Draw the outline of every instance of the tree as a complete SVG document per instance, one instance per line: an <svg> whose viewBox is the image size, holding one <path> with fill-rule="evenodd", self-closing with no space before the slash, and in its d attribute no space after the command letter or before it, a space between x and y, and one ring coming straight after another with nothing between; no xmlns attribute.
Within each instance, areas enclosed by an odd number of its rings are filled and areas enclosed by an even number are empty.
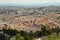
<svg viewBox="0 0 60 40"><path fill-rule="evenodd" d="M26 36L27 34L27 32L22 30L21 29L19 33L22 35L20 36Z"/></svg>
<svg viewBox="0 0 60 40"><path fill-rule="evenodd" d="M5 40L5 35L4 34L0 34L0 40Z"/></svg>
<svg viewBox="0 0 60 40"><path fill-rule="evenodd" d="M41 29L41 35L45 35L46 33L46 27L44 25L40 25L42 26Z"/></svg>
<svg viewBox="0 0 60 40"><path fill-rule="evenodd" d="M21 34L17 34L16 36L16 40L24 40L24 37L21 36Z"/></svg>
<svg viewBox="0 0 60 40"><path fill-rule="evenodd" d="M6 34L13 36L19 33L17 30L7 29L9 30L3 29L3 32Z"/></svg>
<svg viewBox="0 0 60 40"><path fill-rule="evenodd" d="M5 38L5 40L10 40L11 36L10 35L6 35Z"/></svg>

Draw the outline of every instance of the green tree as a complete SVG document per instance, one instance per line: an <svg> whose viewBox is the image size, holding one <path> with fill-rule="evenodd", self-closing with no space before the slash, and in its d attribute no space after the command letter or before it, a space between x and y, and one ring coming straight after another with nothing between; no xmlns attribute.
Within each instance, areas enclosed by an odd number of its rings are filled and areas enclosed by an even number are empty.
<svg viewBox="0 0 60 40"><path fill-rule="evenodd" d="M9 30L3 29L3 32L6 34L13 36L19 33L17 30L7 29Z"/></svg>
<svg viewBox="0 0 60 40"><path fill-rule="evenodd" d="M5 35L4 34L0 34L0 40L5 40Z"/></svg>
<svg viewBox="0 0 60 40"><path fill-rule="evenodd" d="M23 37L19 34L16 35L16 40L24 40L24 37Z"/></svg>
<svg viewBox="0 0 60 40"><path fill-rule="evenodd" d="M11 36L6 34L5 36L5 40L10 40Z"/></svg>

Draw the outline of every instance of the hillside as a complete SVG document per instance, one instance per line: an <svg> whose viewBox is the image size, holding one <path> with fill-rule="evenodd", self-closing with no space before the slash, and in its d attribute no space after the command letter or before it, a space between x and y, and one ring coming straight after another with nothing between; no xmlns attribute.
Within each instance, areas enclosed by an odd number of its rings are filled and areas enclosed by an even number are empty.
<svg viewBox="0 0 60 40"><path fill-rule="evenodd" d="M6 28L7 29L14 29L18 30L31 31L31 30L34 31L41 30L40 27L41 29L41 25L51 25L48 27L54 28L55 26L57 26L55 27L60 26L60 20L59 22L60 18L60 7L58 6L50 6L46 7L40 7L36 8L38 7L34 8L23 8L17 7L19 8L15 7L6 7L2 8L4 7L0 8L0 29ZM6 26L8 27L5 27ZM52 26L53 26L54 27L52 27Z"/></svg>

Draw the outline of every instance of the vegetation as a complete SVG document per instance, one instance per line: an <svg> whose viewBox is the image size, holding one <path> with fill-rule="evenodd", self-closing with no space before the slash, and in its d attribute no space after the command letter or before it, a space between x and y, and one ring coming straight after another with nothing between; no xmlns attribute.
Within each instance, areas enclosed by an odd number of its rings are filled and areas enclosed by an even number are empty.
<svg viewBox="0 0 60 40"><path fill-rule="evenodd" d="M23 37L19 34L16 35L16 40L24 40L24 37Z"/></svg>
<svg viewBox="0 0 60 40"><path fill-rule="evenodd" d="M49 39L50 40L60 39L59 32L60 32L59 26L56 27L56 28L52 28L47 30L47 31L46 26L43 25L41 25L42 27L41 27L41 31L36 31L36 32L33 32L33 31L27 32L22 30L20 31L9 29L6 30L6 29L3 29L4 34L0 36L2 36L2 40L10 40L11 38L15 37L15 40L33 40L34 38L45 37L47 36L47 38L44 39L47 40ZM49 35L52 35L52 36L49 36ZM52 34L53 34L53 35ZM55 34L55 35L54 35ZM1 39L1 38L0 39Z"/></svg>
<svg viewBox="0 0 60 40"><path fill-rule="evenodd" d="M55 34L48 36L45 38L43 39L46 40L60 40L60 33L58 36Z"/></svg>
<svg viewBox="0 0 60 40"><path fill-rule="evenodd" d="M55 12L60 12L60 10L56 10Z"/></svg>

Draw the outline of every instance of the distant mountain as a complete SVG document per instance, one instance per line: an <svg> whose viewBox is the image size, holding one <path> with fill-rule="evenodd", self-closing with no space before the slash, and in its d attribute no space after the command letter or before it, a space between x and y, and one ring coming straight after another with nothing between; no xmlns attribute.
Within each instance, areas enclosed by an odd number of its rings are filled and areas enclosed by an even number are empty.
<svg viewBox="0 0 60 40"><path fill-rule="evenodd" d="M36 3L24 4L18 4L10 3L6 3L4 4L0 4L0 7L5 6L17 6L28 7L35 7L33 6L37 7L48 6L52 5L55 6L60 6L60 3Z"/></svg>

